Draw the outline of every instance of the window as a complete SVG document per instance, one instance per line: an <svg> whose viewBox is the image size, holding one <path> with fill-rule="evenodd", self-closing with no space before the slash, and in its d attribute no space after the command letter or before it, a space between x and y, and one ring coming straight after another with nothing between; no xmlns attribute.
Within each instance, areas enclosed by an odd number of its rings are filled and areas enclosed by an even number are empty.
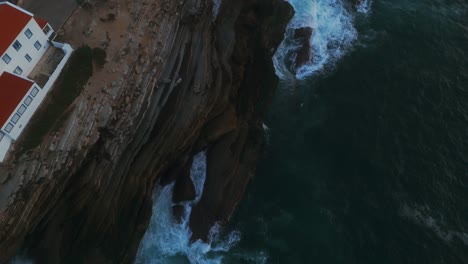
<svg viewBox="0 0 468 264"><path fill-rule="evenodd" d="M33 34L30 29L27 29L24 34L25 34L28 39L30 39L33 35Z"/></svg>
<svg viewBox="0 0 468 264"><path fill-rule="evenodd" d="M0 131L0 142L1 142L4 136L4 133Z"/></svg>
<svg viewBox="0 0 468 264"><path fill-rule="evenodd" d="M34 98L36 96L39 91L40 90L36 87L35 86L31 92L31 94Z"/></svg>
<svg viewBox="0 0 468 264"><path fill-rule="evenodd" d="M5 131L9 133L10 131L11 133L11 129L12 130L14 126L10 123L8 123L5 128Z"/></svg>
<svg viewBox="0 0 468 264"><path fill-rule="evenodd" d="M2 58L3 61L7 64L9 64L10 60L11 62L11 57L7 54L5 54Z"/></svg>
<svg viewBox="0 0 468 264"><path fill-rule="evenodd" d="M22 46L20 42L17 40L13 43L13 48L17 51L19 51L20 50Z"/></svg>
<svg viewBox="0 0 468 264"><path fill-rule="evenodd" d="M33 99L29 96L25 99L24 103L28 106L29 106Z"/></svg>
<svg viewBox="0 0 468 264"><path fill-rule="evenodd" d="M31 62L32 58L28 55L30 54L26 54L25 57L28 62Z"/></svg>
<svg viewBox="0 0 468 264"><path fill-rule="evenodd" d="M20 75L22 74L23 70L18 66L17 66L14 71L15 74Z"/></svg>
<svg viewBox="0 0 468 264"><path fill-rule="evenodd" d="M25 112L26 108L27 107L23 105L22 104L18 110L18 113L21 115Z"/></svg>
<svg viewBox="0 0 468 264"><path fill-rule="evenodd" d="M45 35L46 34L47 35L51 29L49 25L48 24L44 27L43 31Z"/></svg>
<svg viewBox="0 0 468 264"><path fill-rule="evenodd" d="M20 115L17 113L15 113L12 118L11 121L12 123L16 124L19 119L20 119Z"/></svg>
<svg viewBox="0 0 468 264"><path fill-rule="evenodd" d="M34 46L38 51L42 46L39 41L36 41L34 44Z"/></svg>

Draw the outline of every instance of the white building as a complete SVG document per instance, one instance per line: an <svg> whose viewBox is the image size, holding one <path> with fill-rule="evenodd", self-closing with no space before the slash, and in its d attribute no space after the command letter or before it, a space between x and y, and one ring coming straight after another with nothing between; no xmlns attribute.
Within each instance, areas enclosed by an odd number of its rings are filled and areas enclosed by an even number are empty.
<svg viewBox="0 0 468 264"><path fill-rule="evenodd" d="M0 2L0 162L4 160L13 142L17 140L59 75L73 51L68 44L63 44L52 41L55 33L47 21L37 18L31 13L8 2Z"/></svg>

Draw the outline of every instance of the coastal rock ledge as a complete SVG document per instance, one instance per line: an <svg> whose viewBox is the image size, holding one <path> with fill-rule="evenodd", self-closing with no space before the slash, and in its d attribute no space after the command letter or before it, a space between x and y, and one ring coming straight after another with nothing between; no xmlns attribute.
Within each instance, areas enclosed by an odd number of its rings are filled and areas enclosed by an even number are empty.
<svg viewBox="0 0 468 264"><path fill-rule="evenodd" d="M33 259L34 263L132 263L151 216L153 189L162 182L171 182L186 176L187 167L196 152L207 150L207 177L203 196L189 218L194 238L205 238L210 228L215 222L226 223L234 212L255 169L256 162L263 144L263 117L277 83L271 58L283 37L286 26L293 13L292 7L284 0L254 0L222 1L217 18L213 19L213 2L208 0L133 0L96 1L94 11L78 10L71 18L80 12L89 12L91 19L100 7L112 4L118 11L114 22L95 19L83 34L91 35L102 27L116 25L123 29L115 35L108 34L108 64L115 68L99 73L101 89L94 91L100 96L92 97L87 88L74 102L60 130L45 137L41 145L21 155L13 155L0 169L0 263L6 263L17 254L23 254ZM113 39L125 39L124 44L112 50ZM96 73L87 85L96 87ZM128 11L129 17L123 17L124 11Z"/></svg>

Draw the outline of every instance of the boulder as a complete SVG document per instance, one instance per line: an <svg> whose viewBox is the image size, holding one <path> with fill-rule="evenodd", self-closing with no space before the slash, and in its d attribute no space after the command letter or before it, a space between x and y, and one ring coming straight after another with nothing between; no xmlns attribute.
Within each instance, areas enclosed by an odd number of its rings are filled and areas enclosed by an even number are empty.
<svg viewBox="0 0 468 264"><path fill-rule="evenodd" d="M185 215L185 209L183 205L177 204L179 205L176 205L172 206L172 211L175 221L180 224L180 222L181 224Z"/></svg>
<svg viewBox="0 0 468 264"><path fill-rule="evenodd" d="M310 37L311 39L313 33L313 29L310 27L301 27L303 28L298 28L294 30L294 39L298 44L299 42L299 46L296 51L296 55L294 63L294 69L296 70L311 60L311 50Z"/></svg>
<svg viewBox="0 0 468 264"><path fill-rule="evenodd" d="M182 172L176 180L173 192L173 197L172 199L174 203L179 203L185 201L191 201L195 199L196 198L196 194L195 187L191 179L190 174L190 166L185 166L185 167Z"/></svg>

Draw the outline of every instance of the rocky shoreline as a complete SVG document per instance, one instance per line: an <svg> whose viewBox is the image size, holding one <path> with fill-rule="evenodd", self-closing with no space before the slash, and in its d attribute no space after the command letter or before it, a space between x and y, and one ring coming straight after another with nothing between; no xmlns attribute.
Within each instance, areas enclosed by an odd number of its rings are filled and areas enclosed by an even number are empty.
<svg viewBox="0 0 468 264"><path fill-rule="evenodd" d="M84 93L74 102L70 116L59 133L50 136L36 149L0 168L0 179L7 179L2 182L0 212L0 263L5 263L22 249L38 263L131 263L151 217L152 193L157 183L174 181L183 182L193 155L202 150L207 150L207 178L203 195L200 202L194 209L190 218L190 225L196 238L204 238L214 222L226 223L234 212L254 171L263 140L263 116L276 86L276 79L271 59L283 36L286 25L294 12L288 3L281 0L222 1L217 19L213 21L211 0L189 0L183 1L161 0L119 1L96 4L94 12L100 9L108 11L111 5L117 16L113 24L126 31L107 35L109 60L105 70L95 73ZM91 24L100 19L91 14L86 35L110 25ZM184 191L191 188L178 188L178 197L191 197ZM72 17L68 28L78 27L78 21Z"/></svg>

